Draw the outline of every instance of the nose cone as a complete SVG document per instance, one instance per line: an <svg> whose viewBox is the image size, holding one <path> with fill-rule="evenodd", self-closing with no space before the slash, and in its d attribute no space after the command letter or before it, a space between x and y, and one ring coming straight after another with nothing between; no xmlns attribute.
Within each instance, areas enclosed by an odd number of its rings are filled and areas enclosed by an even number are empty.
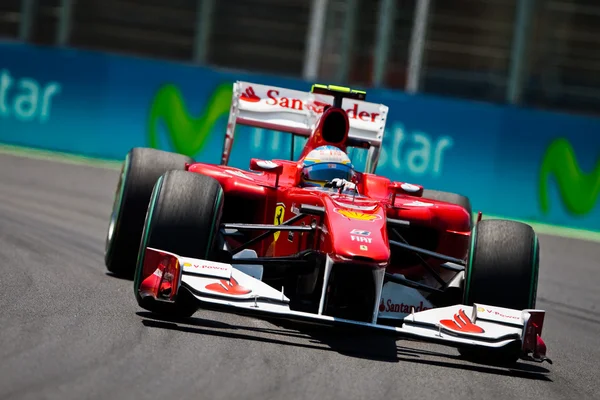
<svg viewBox="0 0 600 400"><path fill-rule="evenodd" d="M328 215L332 245L332 254L343 260L350 260L376 263L384 267L389 263L390 255L386 226L385 210L377 203L371 203L371 205L354 206L337 203L333 203L329 209Z"/></svg>

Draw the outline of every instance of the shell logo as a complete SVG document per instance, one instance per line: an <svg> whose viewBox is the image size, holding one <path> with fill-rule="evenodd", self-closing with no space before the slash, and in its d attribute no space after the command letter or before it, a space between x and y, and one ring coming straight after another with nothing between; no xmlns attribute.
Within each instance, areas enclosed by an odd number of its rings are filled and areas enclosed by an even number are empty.
<svg viewBox="0 0 600 400"><path fill-rule="evenodd" d="M377 214L368 214L357 211L347 210L343 209L339 209L335 208L334 211L343 216L351 219L363 221L373 221L381 219L381 216Z"/></svg>

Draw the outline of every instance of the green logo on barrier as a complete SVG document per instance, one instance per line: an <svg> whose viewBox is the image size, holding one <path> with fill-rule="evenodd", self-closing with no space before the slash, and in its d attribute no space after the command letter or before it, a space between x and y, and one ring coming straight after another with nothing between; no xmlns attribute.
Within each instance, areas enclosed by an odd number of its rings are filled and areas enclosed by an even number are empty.
<svg viewBox="0 0 600 400"><path fill-rule="evenodd" d="M159 89L154 98L150 110L148 123L149 133L149 145L154 148L158 148L158 126L160 122L164 122L170 139L176 152L190 156L194 156L202 150L217 120L229 111L232 95L232 83L223 83L218 86L209 98L204 110L195 117L190 113L185 104L180 90L174 84L165 84Z"/></svg>
<svg viewBox="0 0 600 400"><path fill-rule="evenodd" d="M550 207L548 183L550 175L554 175L559 189L560 196L568 211L577 215L583 215L589 213L593 208L600 194L600 159L598 159L594 169L588 173L583 172L579 166L573 149L570 143L564 138L554 139L547 149L542 162L539 187L541 207L543 212L547 213Z"/></svg>

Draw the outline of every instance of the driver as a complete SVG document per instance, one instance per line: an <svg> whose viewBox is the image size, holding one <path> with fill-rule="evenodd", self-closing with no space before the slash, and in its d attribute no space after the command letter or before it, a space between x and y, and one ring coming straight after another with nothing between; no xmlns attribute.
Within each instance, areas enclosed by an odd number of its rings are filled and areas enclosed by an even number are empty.
<svg viewBox="0 0 600 400"><path fill-rule="evenodd" d="M356 190L356 185L352 181L355 176L354 168L348 156L341 150L335 146L327 145L318 147L308 153L303 162L303 167L301 173L300 187L320 187L343 188L343 190Z"/></svg>

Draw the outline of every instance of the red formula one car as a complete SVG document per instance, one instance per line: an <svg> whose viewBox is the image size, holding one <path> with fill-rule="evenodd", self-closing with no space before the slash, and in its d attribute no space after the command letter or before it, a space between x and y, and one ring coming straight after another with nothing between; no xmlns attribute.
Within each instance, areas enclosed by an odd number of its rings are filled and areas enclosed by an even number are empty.
<svg viewBox="0 0 600 400"><path fill-rule="evenodd" d="M535 309L539 263L538 237L530 226L510 221L472 219L470 200L460 195L424 189L419 185L394 181L375 174L388 108L383 105L366 102L366 93L333 86L314 85L310 93L243 82L235 83L221 165L196 162L186 156L137 147L125 158L106 241L106 267L115 274L134 277L134 294L140 306L153 312L188 317L201 308L256 315L265 315L325 324L362 327L457 347L465 357L489 357L495 361L548 360L541 336L545 311ZM227 166L236 126L242 124L303 136L307 139L299 160L250 160L250 171ZM351 146L367 153L364 171L357 171L347 154Z"/></svg>

